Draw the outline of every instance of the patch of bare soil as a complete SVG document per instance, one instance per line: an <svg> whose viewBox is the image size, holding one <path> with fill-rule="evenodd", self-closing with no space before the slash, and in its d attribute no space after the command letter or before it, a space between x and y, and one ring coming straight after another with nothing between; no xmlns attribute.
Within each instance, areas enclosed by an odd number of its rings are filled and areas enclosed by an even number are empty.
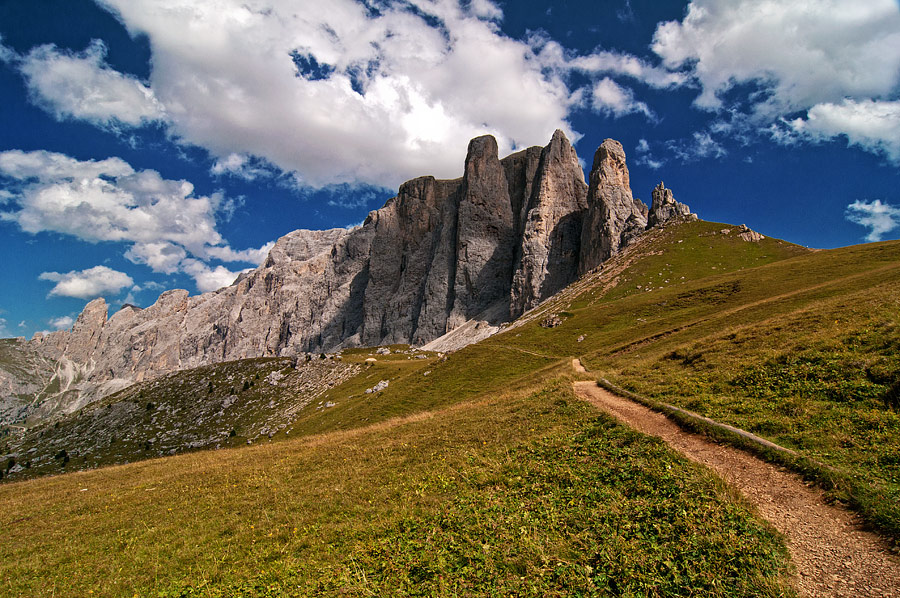
<svg viewBox="0 0 900 598"><path fill-rule="evenodd" d="M785 536L798 574L796 583L801 594L811 597L900 597L900 559L890 553L887 542L874 533L865 530L859 516L845 509L827 504L823 492L807 484L800 476L732 447L713 443L701 436L687 432L665 416L633 401L617 396L591 382L575 382L574 388L577 395L643 433L657 436L689 458L710 468L745 496L771 524ZM584 371L580 361L572 365L578 371Z"/></svg>

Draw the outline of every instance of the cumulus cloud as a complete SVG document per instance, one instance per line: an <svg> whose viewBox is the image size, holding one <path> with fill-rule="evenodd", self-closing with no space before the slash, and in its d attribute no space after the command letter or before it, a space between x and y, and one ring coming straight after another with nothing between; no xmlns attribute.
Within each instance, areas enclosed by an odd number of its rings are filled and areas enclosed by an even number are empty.
<svg viewBox="0 0 900 598"><path fill-rule="evenodd" d="M18 150L10 150L0 153L0 173L6 177L22 181L36 180L41 181L71 179L78 178L82 179L126 176L134 173L133 169L124 161L115 157L104 160L96 160L80 161L62 154L44 151L25 152Z"/></svg>
<svg viewBox="0 0 900 598"><path fill-rule="evenodd" d="M606 77L597 82L593 87L592 100L592 105L595 111L612 115L618 117L633 113L641 113L649 119L655 118L646 103L635 100L632 90L622 87L610 78Z"/></svg>
<svg viewBox="0 0 900 598"><path fill-rule="evenodd" d="M798 118L789 123L794 132L801 136L815 140L823 140L845 135L849 144L856 145L874 153L880 153L895 163L900 163L900 101L846 100L838 104L831 103L817 104L809 110L806 118Z"/></svg>
<svg viewBox="0 0 900 598"><path fill-rule="evenodd" d="M799 140L825 140L845 134L850 143L900 161L899 119L896 99L900 90L900 5L894 0L805 0L790 2L775 0L691 0L684 19L660 24L655 31L652 48L666 67L688 74L702 89L694 103L703 109L726 111L739 119L743 116L778 143L795 143ZM729 94L740 86L741 93Z"/></svg>
<svg viewBox="0 0 900 598"><path fill-rule="evenodd" d="M17 202L19 211L0 213L0 218L17 222L24 231L32 233L51 231L72 235L87 241L128 241L138 243L171 242L193 251L201 251L205 245L217 245L223 240L215 228L215 213L223 199L220 195L194 196L192 183L164 179L154 170L135 171L123 161L115 158L98 162L93 161L81 162L60 154L45 151L25 152L13 150L0 153L0 175L23 182Z"/></svg>
<svg viewBox="0 0 900 598"><path fill-rule="evenodd" d="M169 274L186 270L184 263L190 255L197 259L258 264L264 259L272 244L241 250L232 249L217 230L217 216L227 216L234 205L219 194L197 196L190 182L164 179L155 170L136 171L118 157L100 161L80 161L61 154L43 151L26 152L11 150L0 153L0 176L10 181L15 209L0 212L0 219L17 223L24 232L34 233L49 231L70 235L89 242L112 241L130 244L124 256L134 263L145 264L155 271ZM60 281L52 293L82 297L65 289L79 288L75 282Z"/></svg>
<svg viewBox="0 0 900 598"><path fill-rule="evenodd" d="M49 320L50 326L57 330L65 330L70 329L73 325L75 320L70 316L63 316Z"/></svg>
<svg viewBox="0 0 900 598"><path fill-rule="evenodd" d="M106 47L100 40L94 40L83 53L74 53L61 50L53 45L45 45L34 48L26 55L17 60L19 68L26 80L29 91L39 104L47 109L59 119L76 118L89 121L102 126L128 125L133 127L165 119L165 110L154 94L153 90L134 77L120 73L109 67L105 61Z"/></svg>
<svg viewBox="0 0 900 598"><path fill-rule="evenodd" d="M865 237L865 241L880 241L888 233L900 227L900 207L885 203L880 200L868 201L857 200L847 206L846 219L869 229L869 233Z"/></svg>
<svg viewBox="0 0 900 598"><path fill-rule="evenodd" d="M367 5L353 0L335 0L317 5L286 0L258 1L232 0L102 0L133 34L147 34L152 52L150 87L157 101L164 105L171 133L182 141L207 148L217 161L219 171L245 173L240 157L257 156L313 186L358 181L394 187L401 181L428 171L443 177L457 175L468 139L487 132L495 134L503 149L545 142L556 127L572 131L566 120L570 91L558 73L543 71L527 41L512 40L500 33L495 21L503 16L496 4L488 0L460 3L455 0L418 0Z"/></svg>
<svg viewBox="0 0 900 598"><path fill-rule="evenodd" d="M125 273L103 266L96 266L85 270L64 273L52 272L45 272L39 275L39 279L57 283L49 293L49 296L58 296L73 297L83 299L92 299L104 295L114 295L126 287L130 287L134 282L132 278Z"/></svg>
<svg viewBox="0 0 900 598"><path fill-rule="evenodd" d="M7 320L4 318L0 318L0 338L7 338L11 336L7 328Z"/></svg>
<svg viewBox="0 0 900 598"><path fill-rule="evenodd" d="M185 272L194 278L197 287L200 292L209 292L232 284L240 273L248 270L233 272L220 265L212 268L205 263L195 259L189 258L183 261L183 268Z"/></svg>
<svg viewBox="0 0 900 598"><path fill-rule="evenodd" d="M181 263L187 256L187 252L183 247L167 241L160 242L148 242L136 243L129 248L124 255L129 260L134 263L147 265L155 272L170 274L178 271Z"/></svg>
<svg viewBox="0 0 900 598"><path fill-rule="evenodd" d="M469 138L492 132L504 153L523 146L546 143L555 128L563 128L572 140L581 137L567 122L571 108L580 107L592 87L569 89L570 74L575 70L593 81L605 75L628 77L656 88L684 84L687 75L656 66L634 56L600 49L579 57L540 33L514 40L500 32L501 8L493 0L388 0L376 3L336 0L317 4L283 0L97 0L119 18L132 35L147 35L152 53L149 85L111 69L105 62L105 48L98 41L76 55L45 45L17 60L35 99L56 115L83 118L94 122L136 125L154 120L163 122L175 139L206 148L214 158L213 173L251 179L272 173L271 167L293 175L301 184L316 187L342 183L359 183L394 188L402 181L426 172L442 177L457 176Z"/></svg>
<svg viewBox="0 0 900 598"><path fill-rule="evenodd" d="M778 113L790 112L847 97L878 97L895 92L900 79L900 7L895 0L805 0L790 2L775 0L692 0L683 21L660 23L655 33L652 47L668 67L674 69L686 67L701 85L702 91L696 102L702 107L717 108L722 105L722 95L738 83L755 83L762 85L769 93L759 96L757 109L770 109Z"/></svg>

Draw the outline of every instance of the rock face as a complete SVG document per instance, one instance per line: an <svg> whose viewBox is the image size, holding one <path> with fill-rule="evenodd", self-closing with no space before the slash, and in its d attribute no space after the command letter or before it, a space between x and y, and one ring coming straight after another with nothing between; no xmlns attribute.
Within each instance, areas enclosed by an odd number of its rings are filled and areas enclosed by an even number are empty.
<svg viewBox="0 0 900 598"><path fill-rule="evenodd" d="M581 239L583 214L587 206L587 189L576 153L562 132L557 130L548 146L543 148L527 204L522 211L526 218L523 225L514 266L510 299L510 316L514 318L576 279Z"/></svg>
<svg viewBox="0 0 900 598"><path fill-rule="evenodd" d="M288 356L350 347L398 343L425 344L475 320L490 327L515 318L615 254L646 228L690 212L661 185L653 193L653 209L633 198L622 144L606 139L596 152L588 186L572 145L559 130L546 147L531 147L500 160L496 140L488 135L470 141L462 178L447 181L425 176L403 183L397 195L353 230L295 231L278 240L261 266L239 277L231 286L193 297L185 290L166 291L146 310L127 305L107 319L107 306L101 298L89 303L71 331L38 336L28 344L31 349L67 365L65 374L59 367L55 378L67 377L66 387L96 395L106 388L152 378L168 371L223 361L262 356Z"/></svg>
<svg viewBox="0 0 900 598"><path fill-rule="evenodd" d="M592 269L616 253L647 227L648 211L645 204L632 196L629 173L626 165L624 149L618 141L606 139L595 153L587 197L589 206L585 216L581 235L582 241L578 272L583 273Z"/></svg>
<svg viewBox="0 0 900 598"><path fill-rule="evenodd" d="M652 191L652 203L647 221L647 228L664 224L672 220L679 218L686 218L696 220L698 217L690 212L690 208L686 205L675 201L672 191L664 187L664 183L660 182L658 186Z"/></svg>

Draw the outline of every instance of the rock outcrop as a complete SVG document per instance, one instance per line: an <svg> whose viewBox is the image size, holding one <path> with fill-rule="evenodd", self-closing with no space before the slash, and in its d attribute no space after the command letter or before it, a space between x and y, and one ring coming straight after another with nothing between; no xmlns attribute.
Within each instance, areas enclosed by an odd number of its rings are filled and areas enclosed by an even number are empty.
<svg viewBox="0 0 900 598"><path fill-rule="evenodd" d="M690 208L686 205L675 201L672 191L664 187L664 183L660 182L658 186L652 191L652 203L647 220L647 228L664 224L678 218L685 218L695 220L698 217L690 212Z"/></svg>
<svg viewBox="0 0 900 598"><path fill-rule="evenodd" d="M576 279L582 234L582 218L587 205L587 189L577 155L562 131L556 131L549 145L542 150L526 208L522 211L526 215L514 266L510 302L510 316L514 318Z"/></svg>
<svg viewBox="0 0 900 598"><path fill-rule="evenodd" d="M145 310L128 305L107 319L107 306L101 298L89 303L71 330L37 337L28 344L32 349L72 366L66 370L76 372L66 388L99 389L152 378L168 371L249 357L279 356L394 343L425 344L474 321L484 323L482 333L522 314L615 254L646 228L691 213L661 185L654 191L651 211L632 195L624 151L618 142L606 139L597 151L587 186L575 151L562 131L556 131L547 147L530 147L500 160L495 139L487 135L470 141L462 178L450 180L421 177L404 183L382 209L371 212L359 228L322 231L296 230L277 241L262 266L239 277L231 286L193 297L185 290L167 291Z"/></svg>
<svg viewBox="0 0 900 598"><path fill-rule="evenodd" d="M618 141L606 139L595 153L587 197L589 207L585 216L581 236L582 242L579 263L579 272L583 273L593 269L616 253L647 227L648 211L645 204L632 196L629 172L626 163L624 149Z"/></svg>

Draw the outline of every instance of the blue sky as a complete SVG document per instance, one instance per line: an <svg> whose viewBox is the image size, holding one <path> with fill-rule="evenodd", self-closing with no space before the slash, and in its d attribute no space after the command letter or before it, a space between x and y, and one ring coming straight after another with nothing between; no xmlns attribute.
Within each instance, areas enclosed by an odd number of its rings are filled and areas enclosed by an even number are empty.
<svg viewBox="0 0 900 598"><path fill-rule="evenodd" d="M376 0L6 0L0 4L0 244L0 336L29 336L37 331L68 327L89 299L104 295L114 310L126 302L147 307L166 288L188 288L193 294L229 284L237 273L260 263L272 241L294 229L357 225L409 178L425 174L459 177L469 137L494 133L503 153L548 142L556 127L566 131L586 165L603 138L618 138L627 150L634 194L646 201L660 179L704 219L747 225L767 235L824 248L900 237L900 4L895 0L778 0L606 1Z"/></svg>

